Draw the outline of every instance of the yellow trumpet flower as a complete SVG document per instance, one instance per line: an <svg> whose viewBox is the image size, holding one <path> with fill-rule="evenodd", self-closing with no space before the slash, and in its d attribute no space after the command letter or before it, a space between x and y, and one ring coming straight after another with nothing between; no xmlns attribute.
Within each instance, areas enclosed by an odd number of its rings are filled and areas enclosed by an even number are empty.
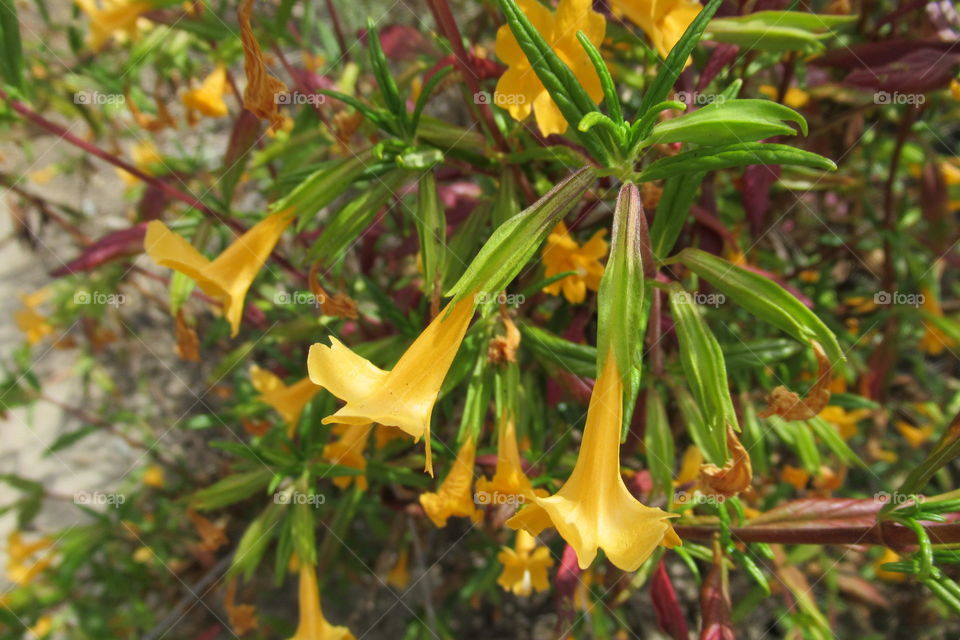
<svg viewBox="0 0 960 640"><path fill-rule="evenodd" d="M479 522L483 514L475 507L474 496L472 489L476 446L474 438L470 436L463 444L457 454L452 467L438 491L421 494L420 502L428 516L438 528L444 527L451 516L470 517L475 522Z"/></svg>
<svg viewBox="0 0 960 640"><path fill-rule="evenodd" d="M328 443L323 450L323 456L332 463L364 471L366 467L366 460L363 453L373 427L372 423L360 426L352 425L334 425L334 431L340 436L338 440ZM334 484L341 488L346 488L354 481L361 490L366 490L368 484L365 475L344 475L331 478Z"/></svg>
<svg viewBox="0 0 960 640"><path fill-rule="evenodd" d="M544 546L537 547L537 539L521 529L516 535L515 548L504 547L497 556L499 561L503 566L503 570L497 580L498 584L506 590L523 597L527 597L534 591L545 591L549 589L549 584L547 571L554 563L548 548Z"/></svg>
<svg viewBox="0 0 960 640"><path fill-rule="evenodd" d="M189 90L182 95L182 102L187 108L195 110L209 117L222 117L228 114L228 108L223 98L226 90L226 68L222 65L218 65L216 69L206 77L198 88Z"/></svg>
<svg viewBox="0 0 960 640"><path fill-rule="evenodd" d="M620 470L620 434L622 419L623 385L612 349L606 357L591 397L579 455L571 476L557 494L547 498L533 497L533 502L507 521L508 526L536 535L549 526L554 526L560 534L576 551L580 568L587 569L596 557L598 547L602 549L613 564L626 571L634 571L649 557L657 545L671 547L682 543L669 522L673 515L660 509L647 507L634 498L624 483Z"/></svg>
<svg viewBox="0 0 960 640"><path fill-rule="evenodd" d="M225 316L231 326L231 338L237 335L242 317L245 296L255 277L269 256L280 236L293 219L292 211L281 211L267 217L238 238L212 262L180 236L174 233L162 222L154 220L149 223L144 243L145 250L159 265L171 268L192 278L205 293L222 302Z"/></svg>
<svg viewBox="0 0 960 640"><path fill-rule="evenodd" d="M613 14L620 18L626 17L644 31L660 56L665 58L683 35L689 25L700 12L702 5L696 0L611 0L610 7Z"/></svg>
<svg viewBox="0 0 960 640"><path fill-rule="evenodd" d="M295 635L288 640L357 640L347 627L331 625L324 616L321 606L315 567L308 565L301 565L299 571L299 622Z"/></svg>
<svg viewBox="0 0 960 640"><path fill-rule="evenodd" d="M98 3L94 0L75 0L77 5L90 18L90 32L88 38L88 43L94 53L100 51L109 39L133 38L136 34L137 24L142 14L150 10L153 6L150 2L135 0L104 0Z"/></svg>
<svg viewBox="0 0 960 640"><path fill-rule="evenodd" d="M320 390L318 386L312 383L308 377L288 386L276 375L253 364L250 369L250 376L252 384L259 394L258 399L274 408L281 416L287 424L287 435L292 438L295 432L304 408Z"/></svg>
<svg viewBox="0 0 960 640"><path fill-rule="evenodd" d="M559 57L567 64L593 101L598 102L603 95L599 78L586 53L576 38L577 30L582 31L594 45L599 46L603 39L606 23L602 15L592 10L592 0L560 0L556 12L552 12L536 0L518 0L518 6ZM497 32L495 54L509 66L498 82L493 101L508 110L513 119L523 121L533 111L539 130L543 136L565 133L568 123L533 69L509 27L503 24Z"/></svg>
<svg viewBox="0 0 960 640"><path fill-rule="evenodd" d="M331 335L331 345L313 344L308 355L308 372L312 381L347 403L336 413L323 419L324 424L336 423L360 425L372 422L398 427L415 439L425 438L426 457L425 470L433 476L429 426L433 407L443 382L462 341L474 311L474 295L466 295L459 301L442 310L406 351L391 371L384 371L356 354Z"/></svg>
<svg viewBox="0 0 960 640"><path fill-rule="evenodd" d="M524 472L519 453L516 435L515 419L512 412L504 411L500 418L497 437L498 457L493 479L481 478L477 481L476 488L478 493L509 495L517 495L527 499L537 495L544 497L549 494L542 489L534 490L530 481Z"/></svg>

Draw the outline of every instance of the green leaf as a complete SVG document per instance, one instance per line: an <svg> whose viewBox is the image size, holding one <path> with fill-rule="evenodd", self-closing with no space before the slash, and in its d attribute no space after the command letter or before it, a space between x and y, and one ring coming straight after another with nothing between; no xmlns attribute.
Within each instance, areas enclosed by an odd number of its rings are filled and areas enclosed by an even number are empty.
<svg viewBox="0 0 960 640"><path fill-rule="evenodd" d="M576 37L588 56L599 78L604 97L605 104L612 120L618 126L623 124L624 120L618 94L608 68L600 53L589 39L582 31L578 31Z"/></svg>
<svg viewBox="0 0 960 640"><path fill-rule="evenodd" d="M284 510L280 505L272 501L246 528L238 544L231 563L230 574L235 575L242 572L245 580L249 580L259 565L271 539L276 535L275 527Z"/></svg>
<svg viewBox="0 0 960 640"><path fill-rule="evenodd" d="M716 146L739 142L751 142L778 135L795 135L794 128L784 122L796 122L804 136L808 133L807 124L804 118L794 110L771 100L757 99L735 99L711 104L686 114L656 124L644 144L687 143Z"/></svg>
<svg viewBox="0 0 960 640"><path fill-rule="evenodd" d="M670 283L667 287L671 310L679 343L681 360L687 383L697 401L704 419L710 445L703 453L713 464L722 465L726 462L726 435L728 426L736 431L740 430L737 418L730 395L723 354L715 337L701 316L699 308L692 296L676 283Z"/></svg>
<svg viewBox="0 0 960 640"><path fill-rule="evenodd" d="M380 39L376 24L372 18L368 18L367 25L367 35L369 60L388 111L394 116L399 125L399 129L396 133L402 138L413 132L409 129L408 116L405 102L400 94L381 46Z"/></svg>
<svg viewBox="0 0 960 640"><path fill-rule="evenodd" d="M646 427L644 439L648 467L654 482L654 492L665 494L669 498L672 494L672 486L674 455L674 441L662 396L656 388L652 386L647 389L646 406Z"/></svg>
<svg viewBox="0 0 960 640"><path fill-rule="evenodd" d="M719 18L712 21L707 28L706 38L714 41L738 45L745 51L756 50L779 53L790 51L819 52L825 48L822 41L835 35L834 29L853 23L858 17L854 15L819 15L805 12L787 11L762 11L742 16Z"/></svg>
<svg viewBox="0 0 960 640"><path fill-rule="evenodd" d="M741 395L742 400L741 404L743 415L741 442L750 455L753 470L758 473L765 473L769 467L769 462L765 438L752 401Z"/></svg>
<svg viewBox="0 0 960 640"><path fill-rule="evenodd" d="M734 265L723 259L698 249L689 248L682 250L678 256L680 262L704 279L754 316L780 329L805 344L815 340L821 345L834 368L846 359L834 334L813 312L777 283L761 275Z"/></svg>
<svg viewBox="0 0 960 640"><path fill-rule="evenodd" d="M449 66L433 74L430 78L424 85L417 100L411 119L411 124L410 128L411 132L417 132L419 128L420 118L429 98L441 81L454 71L454 66Z"/></svg>
<svg viewBox="0 0 960 640"><path fill-rule="evenodd" d="M433 291L435 286L442 281L443 265L446 253L446 230L445 211L439 200L435 175L431 170L421 176L419 183L417 213L415 218L420 244L420 252L424 278L424 291L429 296Z"/></svg>
<svg viewBox="0 0 960 640"><path fill-rule="evenodd" d="M787 359L798 353L803 348L796 341L784 338L775 338L745 342L739 341L735 344L721 345L728 369L733 370L738 368L757 367L766 367Z"/></svg>
<svg viewBox="0 0 960 640"><path fill-rule="evenodd" d="M592 346L573 343L544 329L525 323L518 322L523 340L523 346L533 352L539 359L556 364L575 375L588 378L596 378L597 349Z"/></svg>
<svg viewBox="0 0 960 640"><path fill-rule="evenodd" d="M843 439L837 429L822 418L816 416L808 421L808 423L816 435L845 465L853 467L854 466L866 469L867 466L859 457L847 444Z"/></svg>
<svg viewBox="0 0 960 640"><path fill-rule="evenodd" d="M269 468L261 468L251 471L238 473L227 476L209 487L199 490L192 496L191 505L198 510L205 510L219 508L242 500L267 486L274 474Z"/></svg>
<svg viewBox="0 0 960 640"><path fill-rule="evenodd" d="M315 214L348 189L356 178L363 172L372 159L372 150L368 149L350 157L319 169L306 178L286 196L274 202L270 209L273 212L293 209L297 218L297 231L302 230Z"/></svg>
<svg viewBox="0 0 960 640"><path fill-rule="evenodd" d="M344 253L370 225L381 208L396 195L397 191L412 177L412 172L399 169L373 181L372 186L331 216L319 237L309 251L310 260L321 260L327 265L332 265L342 257Z"/></svg>
<svg viewBox="0 0 960 640"><path fill-rule="evenodd" d="M665 183L650 230L652 252L657 260L662 261L666 259L674 247L686 221L704 174L699 172L694 172L672 176Z"/></svg>
<svg viewBox="0 0 960 640"><path fill-rule="evenodd" d="M294 502L290 516L291 520L291 532L293 543L293 547L300 561L306 565L312 566L316 564L317 556L315 540L315 534L314 513L315 507L310 500L299 499ZM309 495L313 497L312 491L305 482L301 481L295 485L295 491L304 496Z"/></svg>
<svg viewBox="0 0 960 640"><path fill-rule="evenodd" d="M2 41L2 49L0 49L0 72L8 84L19 89L23 90L23 69L22 46L20 34L20 25L14 0L0 0L0 41Z"/></svg>
<svg viewBox="0 0 960 640"><path fill-rule="evenodd" d="M650 88L644 96L640 106L636 120L644 119L647 113L657 105L665 100L684 67L691 53L699 41L710 20L719 8L724 0L710 0L691 23L668 55L661 70L657 75ZM647 137L655 120L649 118L647 127L637 130L633 142Z"/></svg>
<svg viewBox="0 0 960 640"><path fill-rule="evenodd" d="M837 168L834 162L822 156L786 145L770 143L747 142L713 147L702 147L658 160L649 165L641 174L639 178L640 182L664 179L676 175L704 172L751 165L792 165L832 171Z"/></svg>
<svg viewBox="0 0 960 640"><path fill-rule="evenodd" d="M935 473L952 461L960 454L960 414L958 414L944 431L940 439L921 464L913 469L898 490L901 494L908 495L921 493ZM884 512L892 509L895 503L891 502L883 507Z"/></svg>
<svg viewBox="0 0 960 640"><path fill-rule="evenodd" d="M591 168L582 168L567 177L531 206L510 219L497 228L475 257L459 280L446 295L460 298L465 295L492 294L501 291L517 274L541 245L554 227L579 200L594 181L594 176Z"/></svg>

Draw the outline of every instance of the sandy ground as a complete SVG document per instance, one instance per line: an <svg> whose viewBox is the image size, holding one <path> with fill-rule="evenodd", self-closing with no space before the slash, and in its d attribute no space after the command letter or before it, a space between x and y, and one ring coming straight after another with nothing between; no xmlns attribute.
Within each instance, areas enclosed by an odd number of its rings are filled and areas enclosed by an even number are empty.
<svg viewBox="0 0 960 640"><path fill-rule="evenodd" d="M62 410L54 403L40 401L31 406L11 409L0 423L0 473L18 475L44 484L50 492L68 499L48 501L35 522L35 530L47 532L82 522L85 517L72 503L71 496L80 491L108 492L116 488L141 454L110 434L95 433L77 445L49 455L44 452L61 434L82 427L83 423ZM23 344L24 336L14 322L13 313L22 306L18 295L31 292L51 282L48 272L73 257L75 250L63 233L52 227L41 233L35 251L15 236L13 197L6 191L0 199L0 359L6 367L11 364L13 351ZM70 161L78 156L70 145L54 137L35 137L28 148L16 147L8 143L0 145L0 152L4 159L0 169L6 176L23 176L18 186L49 201L86 209L97 206L97 216L107 220L121 220L125 203L103 197L103 193L121 193L119 179L110 168L98 167L88 181L74 176L58 176L40 185L30 177L33 172ZM52 341L48 339L32 348L32 371L40 379L45 395L60 402L81 407L85 404L83 388L76 374L78 351L52 348ZM14 514L0 516L0 547L5 557L5 540L16 524ZM0 484L0 505L6 505L18 497L19 492L6 484Z"/></svg>

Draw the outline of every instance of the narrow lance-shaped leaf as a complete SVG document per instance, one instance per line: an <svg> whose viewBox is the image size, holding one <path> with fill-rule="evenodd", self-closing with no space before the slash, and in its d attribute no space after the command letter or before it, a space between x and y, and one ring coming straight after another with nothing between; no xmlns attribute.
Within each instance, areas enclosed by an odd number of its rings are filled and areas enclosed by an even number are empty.
<svg viewBox="0 0 960 640"><path fill-rule="evenodd" d="M695 399L686 388L673 384L670 389L672 395L682 416L684 424L691 438L707 460L721 465L727 457L725 448L726 442L720 443L706 421Z"/></svg>
<svg viewBox="0 0 960 640"><path fill-rule="evenodd" d="M806 136L808 131L805 119L793 109L770 100L756 99L737 99L714 103L691 112L659 123L654 126L651 135L644 142L648 144L675 143L691 143L714 146L736 143L752 142L777 135L795 135L795 131L787 122L795 123Z"/></svg>
<svg viewBox="0 0 960 640"><path fill-rule="evenodd" d="M618 94L608 68L600 53L589 39L582 31L578 31L576 35L579 42L587 54L599 77L604 97L605 104L612 120L617 126L622 125L624 121Z"/></svg>
<svg viewBox="0 0 960 640"><path fill-rule="evenodd" d="M401 97L381 46L379 34L374 21L368 17L368 27L367 31L370 62L387 109L396 119L401 130L395 133L404 137L408 132L407 112L405 102Z"/></svg>
<svg viewBox="0 0 960 640"><path fill-rule="evenodd" d="M20 33L20 27L15 0L0 0L0 32L2 43L2 51L0 51L0 69L4 78L8 84L19 89L23 89L23 70L22 47Z"/></svg>
<svg viewBox="0 0 960 640"><path fill-rule="evenodd" d="M346 205L330 217L323 231L309 252L311 259L321 260L328 265L332 265L343 256L344 252L371 224L379 210L395 197L396 193L414 174L405 170L397 170L378 179L374 179L372 187Z"/></svg>
<svg viewBox="0 0 960 640"><path fill-rule="evenodd" d="M746 15L715 19L709 24L705 37L718 42L735 44L746 50L757 50L771 52L802 51L813 52L822 50L824 46L821 41L835 35L835 29L854 22L858 16L852 15L821 15L796 11L761 11Z"/></svg>
<svg viewBox="0 0 960 640"><path fill-rule="evenodd" d="M722 351L714 335L700 315L699 306L688 293L678 283L669 283L668 288L671 310L679 342L681 360L687 383L699 405L713 445L709 451L703 453L709 458L711 452L721 451L725 454L722 460L710 460L721 467L726 461L726 435L728 426L739 432L739 426L730 395Z"/></svg>
<svg viewBox="0 0 960 640"><path fill-rule="evenodd" d="M421 259L424 277L424 289L429 295L441 281L446 245L446 232L445 211L439 199L435 175L432 171L427 171L421 177L419 183L417 212L415 220L420 242Z"/></svg>
<svg viewBox="0 0 960 640"><path fill-rule="evenodd" d="M540 246L558 222L580 199L595 179L590 168L582 168L566 178L535 203L497 228L471 262L462 276L446 295L459 298L465 295L482 293L491 294L501 291L516 275Z"/></svg>
<svg viewBox="0 0 960 640"><path fill-rule="evenodd" d="M646 414L644 440L648 467L654 482L654 491L668 497L672 495L673 464L675 449L669 422L661 393L652 385L647 389L646 402Z"/></svg>
<svg viewBox="0 0 960 640"><path fill-rule="evenodd" d="M844 361L845 357L834 334L813 312L777 283L765 277L698 249L688 248L679 253L679 261L757 318L771 324L804 343L815 341L820 344L834 367Z"/></svg>
<svg viewBox="0 0 960 640"><path fill-rule="evenodd" d="M638 179L641 182L664 179L676 175L705 172L757 164L802 166L827 171L837 170L834 162L820 155L786 145L770 143L749 142L699 148L655 161L642 171Z"/></svg>
<svg viewBox="0 0 960 640"><path fill-rule="evenodd" d="M681 233L696 195L704 174L695 172L673 176L666 181L656 211L650 231L652 252L656 259L662 261L668 257Z"/></svg>
<svg viewBox="0 0 960 640"><path fill-rule="evenodd" d="M365 150L354 156L318 170L306 178L286 196L275 202L271 207L271 212L293 209L297 218L297 230L302 229L318 211L329 204L346 190L351 184L365 169L372 159L372 150Z"/></svg>

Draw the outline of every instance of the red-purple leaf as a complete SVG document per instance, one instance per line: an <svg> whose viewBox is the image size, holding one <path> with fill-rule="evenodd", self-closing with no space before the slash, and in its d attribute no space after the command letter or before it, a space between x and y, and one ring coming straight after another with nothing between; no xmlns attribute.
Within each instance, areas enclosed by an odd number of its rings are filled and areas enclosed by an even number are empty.
<svg viewBox="0 0 960 640"><path fill-rule="evenodd" d="M663 559L661 559L652 577L651 584L651 597L658 625L662 631L676 640L689 640L689 633L683 611L681 607L669 576L666 571Z"/></svg>
<svg viewBox="0 0 960 640"><path fill-rule="evenodd" d="M934 49L941 53L948 53L957 43L935 40L889 40L881 42L871 42L858 44L851 47L846 46L829 51L809 63L815 66L828 67L843 69L855 69L882 66L893 62L910 53L924 49Z"/></svg>
<svg viewBox="0 0 960 640"><path fill-rule="evenodd" d="M844 80L845 84L861 88L906 93L923 93L947 87L955 75L954 69L960 60L960 54L948 54L938 49L926 48L911 52L883 65L857 69L848 74Z"/></svg>
<svg viewBox="0 0 960 640"><path fill-rule="evenodd" d="M766 218L771 204L770 189L780 176L780 167L776 165L752 165L745 168L742 180L741 198L745 210L751 233L754 238L759 238L763 231Z"/></svg>
<svg viewBox="0 0 960 640"><path fill-rule="evenodd" d="M54 277L59 277L91 270L107 262L142 252L147 223L141 223L132 227L112 232L102 237L84 249L81 255L59 268L52 271L50 275Z"/></svg>

